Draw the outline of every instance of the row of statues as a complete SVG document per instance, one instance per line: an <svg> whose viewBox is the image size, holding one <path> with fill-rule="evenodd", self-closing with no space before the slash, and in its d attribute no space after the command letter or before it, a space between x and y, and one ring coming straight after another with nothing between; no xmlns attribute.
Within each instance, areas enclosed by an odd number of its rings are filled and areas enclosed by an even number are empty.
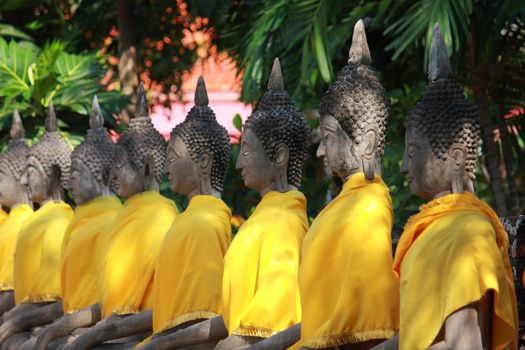
<svg viewBox="0 0 525 350"><path fill-rule="evenodd" d="M279 63L276 58L267 89L252 116L245 123L236 165L246 186L259 192L262 199L231 241L231 211L220 198L231 150L226 130L218 123L208 101L204 80L199 78L195 94L195 104L182 123L174 127L167 145L150 121L143 86L139 88L136 114L115 144L109 138L95 97L86 138L72 153L58 132L56 114L50 104L44 135L30 148L26 145L20 117L15 112L8 151L0 157L0 201L11 210L0 225L0 348L5 349L269 349L517 349L517 306L508 254L508 237L494 211L474 195L474 168L479 150L480 129L475 107L465 99L462 87L455 81L438 25L434 31L429 64L428 83L420 100L406 118L405 154L401 170L407 177L411 192L428 201L407 223L392 258L393 207L388 188L381 178L381 165L390 110L389 97L373 69L363 24L360 20L355 27L348 62L320 101L321 140L317 153L330 174L343 180L342 192L308 225L305 196L299 191L309 138L308 124L285 91ZM159 194L159 182L166 173L172 190L189 198L188 207L180 214L173 202ZM62 200L64 188L70 188L77 205L74 210ZM124 204L113 194L116 189ZM32 202L40 206L33 213Z"/></svg>

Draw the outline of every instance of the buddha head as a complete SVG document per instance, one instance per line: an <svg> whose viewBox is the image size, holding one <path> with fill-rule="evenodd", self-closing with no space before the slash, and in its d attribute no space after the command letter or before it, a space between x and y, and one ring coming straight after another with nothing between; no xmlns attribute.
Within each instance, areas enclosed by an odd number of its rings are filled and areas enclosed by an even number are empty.
<svg viewBox="0 0 525 350"><path fill-rule="evenodd" d="M164 165L166 153L166 143L163 137L154 127L148 115L148 106L142 82L139 87L135 116L131 119L127 130L120 137L117 142L115 160L112 170L112 175L116 180L119 195L125 198L129 198L135 194L149 190L158 191Z"/></svg>
<svg viewBox="0 0 525 350"><path fill-rule="evenodd" d="M195 106L188 112L185 121L175 127L172 131L167 153L166 169L172 190L190 197L195 194L209 194L220 196L231 152L227 130L217 122L214 112L208 105L208 98L204 80L201 75L198 80L195 96Z"/></svg>
<svg viewBox="0 0 525 350"><path fill-rule="evenodd" d="M28 194L27 188L23 185L21 180L26 168L27 155L29 151L26 140L24 139L25 131L19 114L16 109L13 115L12 124L10 132L10 139L6 153L0 156L0 202L2 206L13 208L21 204L31 205Z"/></svg>
<svg viewBox="0 0 525 350"><path fill-rule="evenodd" d="M371 67L371 59L363 23L360 19L355 26L347 65L340 71L335 81L322 98L320 104L320 126L322 138L316 155L323 159L327 172L334 176L345 179L354 173L363 172L367 180L372 180L375 174L380 174L380 164L384 149L386 129L390 112L390 100L386 91L380 82L376 73Z"/></svg>
<svg viewBox="0 0 525 350"><path fill-rule="evenodd" d="M474 170L478 153L480 138L480 129L478 117L475 106L466 100L461 85L452 78L452 70L448 57L445 45L441 36L439 26L435 25L429 59L428 84L424 90L421 98L416 105L409 113L406 120L405 151L401 170L407 177L411 191L416 195L425 199L432 199L448 193L462 193L466 190L473 191Z"/></svg>
<svg viewBox="0 0 525 350"><path fill-rule="evenodd" d="M300 187L303 167L307 154L309 134L309 127L303 115L296 109L292 100L285 90L279 61L276 57L268 83L268 90L262 97L255 112L246 121L241 141L241 147L237 162L236 168L241 170L241 175L246 186L263 194L269 191L276 191L283 192Z"/></svg>
<svg viewBox="0 0 525 350"><path fill-rule="evenodd" d="M110 139L106 129L103 125L104 121L96 95L93 102L89 123L90 127L87 131L86 139L75 148L71 155L71 172L69 186L76 203L80 205L85 203L97 197L110 194L109 184L110 180L110 171L113 164L116 146Z"/></svg>
<svg viewBox="0 0 525 350"><path fill-rule="evenodd" d="M51 200L55 201L59 201L63 199L63 188L67 187L69 179L71 149L62 138L57 130L57 121L53 103L51 102L48 109L48 113L45 123L45 132L41 135L39 139L30 149L28 154L25 174L22 178L22 183L26 185L28 190L30 199L34 202L41 204Z"/></svg>

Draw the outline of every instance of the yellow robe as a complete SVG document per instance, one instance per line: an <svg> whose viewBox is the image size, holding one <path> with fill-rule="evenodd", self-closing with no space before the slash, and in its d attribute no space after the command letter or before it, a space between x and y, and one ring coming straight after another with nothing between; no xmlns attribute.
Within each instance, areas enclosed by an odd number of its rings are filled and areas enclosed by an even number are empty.
<svg viewBox="0 0 525 350"><path fill-rule="evenodd" d="M157 260L153 292L154 297L153 318L153 332L158 333L173 328L183 323L197 319L211 318L220 314L222 280L224 265L224 256L230 243L231 227L230 223L231 211L221 199L207 195L199 195L192 198L186 210L176 218L171 228L164 239Z"/></svg>
<svg viewBox="0 0 525 350"><path fill-rule="evenodd" d="M64 313L73 313L96 303L99 299L97 284L97 269L96 258L99 239L120 211L122 207L119 199L113 196L102 196L94 199L76 208L73 218L66 232L63 243L63 257L61 267L61 282Z"/></svg>
<svg viewBox="0 0 525 350"><path fill-rule="evenodd" d="M492 318L492 349L517 349L517 308L513 280L508 253L508 236L498 218L490 207L470 193L448 195L430 202L420 208L420 212L409 219L397 247L393 270L400 275L401 294L400 349L415 350L428 348L434 341L447 317L462 307L479 300L489 289L494 291Z"/></svg>
<svg viewBox="0 0 525 350"><path fill-rule="evenodd" d="M166 233L171 226L178 212L174 202L153 191L147 191L132 196L125 202L121 211L109 228L109 235L106 239L109 244L101 269L102 275L101 301L102 305L102 316L106 317L113 313L120 315L136 313L154 307L151 292L153 281L155 263L160 246Z"/></svg>
<svg viewBox="0 0 525 350"><path fill-rule="evenodd" d="M23 303L31 303L57 301L61 299L60 268L62 253L62 243L65 232L73 216L73 211L69 205L63 202L55 202L51 201L42 206L25 222L18 236L14 260L14 276L15 298L16 304Z"/></svg>
<svg viewBox="0 0 525 350"><path fill-rule="evenodd" d="M24 204L11 209L8 218L0 224L0 292L14 290L13 281L14 256L17 238L23 224L33 213L32 208Z"/></svg>
<svg viewBox="0 0 525 350"><path fill-rule="evenodd" d="M7 219L8 215L3 209L0 209L0 224Z"/></svg>
<svg viewBox="0 0 525 350"><path fill-rule="evenodd" d="M388 189L378 175L371 181L367 181L362 172L351 176L344 185L340 194L324 208L311 225L303 244L303 259L300 269L300 282L303 318L301 329L301 344L313 348L324 348L376 339L381 339L393 337L398 329L399 307L399 289L396 277L392 270L393 262L392 256L391 231L393 220L393 211Z"/></svg>
<svg viewBox="0 0 525 350"><path fill-rule="evenodd" d="M262 199L251 216L241 227L226 254L222 293L223 307L223 317L230 334L245 336L269 337L301 321L300 294L298 286L298 272L301 245L308 226L306 211L306 200L303 194L297 191L290 191L285 193L269 192Z"/></svg>

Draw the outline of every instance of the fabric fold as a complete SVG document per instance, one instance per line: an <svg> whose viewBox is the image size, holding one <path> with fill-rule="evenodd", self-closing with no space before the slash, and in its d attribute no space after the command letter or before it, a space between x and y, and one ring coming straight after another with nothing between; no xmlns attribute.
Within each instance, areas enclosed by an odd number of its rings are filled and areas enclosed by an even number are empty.
<svg viewBox="0 0 525 350"><path fill-rule="evenodd" d="M269 192L264 196L249 219L243 224L234 239L226 255L222 294L224 319L230 334L245 336L269 337L301 321L300 295L298 281L298 271L300 260L301 244L308 228L308 222L306 214L306 199L300 191L290 191L285 193Z"/></svg>
<svg viewBox="0 0 525 350"><path fill-rule="evenodd" d="M14 276L15 298L16 304L23 303L35 303L56 301L61 300L60 272L63 238L66 230L73 216L73 210L69 205L61 201L57 202L50 201L34 212L24 224L18 236L14 258Z"/></svg>
<svg viewBox="0 0 525 350"><path fill-rule="evenodd" d="M491 289L494 293L492 316L492 349L517 349L517 307L512 274L508 252L508 237L498 217L490 207L471 193L467 192L461 194L451 194L432 201L421 207L419 212L409 219L396 249L394 264L394 271L400 277L401 293L401 310L400 349L425 349L432 345L447 317L459 309L479 300Z"/></svg>
<svg viewBox="0 0 525 350"><path fill-rule="evenodd" d="M324 208L311 225L303 244L303 259L300 269L300 280L303 315L301 330L301 345L312 348L324 348L377 339L385 339L394 336L399 328L399 286L395 275L392 270L393 262L392 256L391 233L393 222L393 210L388 188L378 175L371 181L367 181L363 173L358 173L351 176L344 185L340 194Z"/></svg>

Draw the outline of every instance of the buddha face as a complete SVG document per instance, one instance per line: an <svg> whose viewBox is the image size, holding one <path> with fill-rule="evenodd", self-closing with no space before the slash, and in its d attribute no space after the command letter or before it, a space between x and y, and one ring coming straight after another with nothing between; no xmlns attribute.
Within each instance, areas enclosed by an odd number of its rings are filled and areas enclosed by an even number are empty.
<svg viewBox="0 0 525 350"><path fill-rule="evenodd" d="M323 159L326 171L329 175L345 178L360 168L358 160L354 153L354 143L344 131L337 120L332 115L326 114L321 116L320 121L320 126L322 138L317 151L317 156Z"/></svg>
<svg viewBox="0 0 525 350"><path fill-rule="evenodd" d="M42 165L38 159L33 156L29 156L27 160L27 164L26 171L22 178L22 184L26 186L29 197L32 201L37 203L41 203L48 199L52 180L46 173Z"/></svg>
<svg viewBox="0 0 525 350"><path fill-rule="evenodd" d="M237 169L241 170L241 175L246 187L262 192L266 189L271 187L274 182L276 171L274 163L269 159L263 146L263 145L256 135L250 128L246 128L243 133L241 141L241 147L237 161L236 166Z"/></svg>
<svg viewBox="0 0 525 350"><path fill-rule="evenodd" d="M189 195L197 189L199 185L199 179L200 177L198 163L193 161L186 146L181 137L175 136L170 139L167 151L166 169L171 189L175 192L186 195Z"/></svg>
<svg viewBox="0 0 525 350"><path fill-rule="evenodd" d="M455 176L461 176L464 174L457 174L454 170L454 159L447 155L445 159L439 159L433 153L428 139L415 127L407 127L405 137L405 149L401 171L406 175L411 192L417 196L429 200L433 199L442 194L447 194L451 192L452 188L452 181Z"/></svg>
<svg viewBox="0 0 525 350"><path fill-rule="evenodd" d="M19 201L21 191L26 191L26 188L13 176L11 172L4 164L0 163L0 205L11 208L15 206Z"/></svg>
<svg viewBox="0 0 525 350"><path fill-rule="evenodd" d="M80 205L85 203L103 194L103 187L92 174L88 167L78 159L74 159L71 164L71 170L69 184L71 191L76 203Z"/></svg>
<svg viewBox="0 0 525 350"><path fill-rule="evenodd" d="M119 195L126 199L136 194L144 191L144 175L140 169L132 162L126 149L122 146L117 146L117 148L113 170L113 176L116 180Z"/></svg>

